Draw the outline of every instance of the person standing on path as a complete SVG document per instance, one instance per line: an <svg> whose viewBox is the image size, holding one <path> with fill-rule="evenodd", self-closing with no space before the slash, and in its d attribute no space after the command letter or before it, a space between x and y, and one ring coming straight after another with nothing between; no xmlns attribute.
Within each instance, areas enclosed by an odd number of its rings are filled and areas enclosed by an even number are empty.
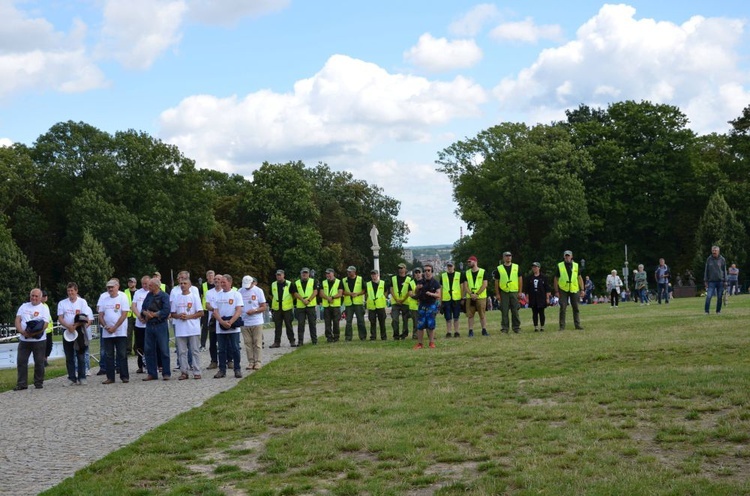
<svg viewBox="0 0 750 496"><path fill-rule="evenodd" d="M720 253L720 248L714 244L711 249L711 254L706 261L704 271L704 282L706 290L705 310L705 314L710 314L710 305L712 297L716 295L717 299L716 314L721 314L723 291L727 276L727 266L725 258Z"/></svg>
<svg viewBox="0 0 750 496"><path fill-rule="evenodd" d="M242 280L242 286L239 291L243 298L243 318L244 324L241 329L247 357L248 361L247 370L256 370L260 368L262 363L262 358L264 313L267 307L266 300L263 290L257 286L255 279L249 275L245 275Z"/></svg>
<svg viewBox="0 0 750 496"><path fill-rule="evenodd" d="M572 260L573 252L567 249L564 253L564 260L558 264L554 280L555 293L559 300L559 330L564 332L566 325L566 311L569 303L573 308L574 327L578 330L583 330L580 320L579 309L579 299L584 295L582 278L579 273L579 268L577 263Z"/></svg>
<svg viewBox="0 0 750 496"><path fill-rule="evenodd" d="M188 370L192 371L194 379L202 378L200 364L200 350L201 319L203 315L203 304L197 291L193 291L193 287L188 276L180 276L178 286L180 290L170 298L171 317L173 321L179 368L181 373L179 380L188 379ZM192 356L188 359L188 350Z"/></svg>
<svg viewBox="0 0 750 496"><path fill-rule="evenodd" d="M141 287L134 293L131 305L131 312L135 315L136 319L134 326L134 332L135 342L134 346L137 357L138 370L135 372L139 374L144 373L145 365L145 343L146 321L141 314L144 301L149 292L149 286L150 276L144 275L141 279Z"/></svg>
<svg viewBox="0 0 750 496"><path fill-rule="evenodd" d="M69 282L66 289L68 298L59 302L57 310L58 322L65 328L67 333L76 336L74 340L63 339L63 346L66 358L66 366L70 385L78 384L83 385L87 384L86 375L85 355L89 342L86 328L93 319L93 313L85 299L79 297L77 283Z"/></svg>
<svg viewBox="0 0 750 496"><path fill-rule="evenodd" d="M222 292L217 294L216 305L214 305L214 318L216 322L218 349L219 369L213 378L222 378L226 376L228 364L231 361L236 379L242 377L239 339L242 323L242 311L244 304L242 295L236 290L232 289L232 275L224 274L221 279Z"/></svg>
<svg viewBox="0 0 750 496"><path fill-rule="evenodd" d="M157 355L161 356L162 372L162 377L165 381L171 379L171 370L169 346L169 337L168 320L171 308L168 294L161 289L162 284L159 278L155 277L148 280L149 293L143 301L141 313L142 318L146 321L145 342L144 348L146 365L148 374L142 381L152 381L158 379Z"/></svg>
<svg viewBox="0 0 750 496"><path fill-rule="evenodd" d="M28 389L28 366L29 358L32 354L34 358L34 384L36 389L42 389L45 376L45 369L44 365L47 339L46 329L51 319L48 309L41 303L42 293L41 289L35 288L30 291L30 301L21 305L16 313L15 327L19 335L19 341L17 351L17 384L14 390L18 391Z"/></svg>
<svg viewBox="0 0 750 496"><path fill-rule="evenodd" d="M127 317L130 310L129 301L125 294L119 291L119 280L113 277L107 283L106 287L107 291L101 294L97 304L102 340L102 344L106 354L106 379L102 384L111 384L115 382L115 363L119 369L121 381L125 383L129 383L129 374L127 356Z"/></svg>

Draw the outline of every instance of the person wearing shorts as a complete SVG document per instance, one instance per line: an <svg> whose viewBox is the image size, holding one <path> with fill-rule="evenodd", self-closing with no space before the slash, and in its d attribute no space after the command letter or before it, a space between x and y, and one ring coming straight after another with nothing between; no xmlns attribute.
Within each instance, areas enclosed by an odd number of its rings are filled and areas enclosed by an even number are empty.
<svg viewBox="0 0 750 496"><path fill-rule="evenodd" d="M441 286L433 276L433 267L427 263L424 267L424 279L416 286L416 295L418 303L417 343L413 349L423 349L423 343L424 331L427 330L429 341L429 348L435 348L435 329L436 325L435 318L441 298Z"/></svg>

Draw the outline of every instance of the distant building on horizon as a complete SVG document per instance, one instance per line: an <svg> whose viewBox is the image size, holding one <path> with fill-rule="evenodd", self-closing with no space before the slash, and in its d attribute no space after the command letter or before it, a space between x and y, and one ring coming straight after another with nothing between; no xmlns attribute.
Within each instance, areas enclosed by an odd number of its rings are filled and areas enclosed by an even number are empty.
<svg viewBox="0 0 750 496"><path fill-rule="evenodd" d="M402 256L404 260L406 260L409 264L413 264L414 262L414 258L413 251L410 249L404 249L402 252Z"/></svg>

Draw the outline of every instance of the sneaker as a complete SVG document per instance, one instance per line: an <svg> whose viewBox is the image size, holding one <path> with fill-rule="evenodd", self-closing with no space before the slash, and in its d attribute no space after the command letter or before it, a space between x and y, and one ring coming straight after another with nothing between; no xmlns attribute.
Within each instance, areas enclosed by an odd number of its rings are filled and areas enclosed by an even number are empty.
<svg viewBox="0 0 750 496"><path fill-rule="evenodd" d="M453 336L455 338L459 338L460 336L459 332L455 332Z"/></svg>
<svg viewBox="0 0 750 496"><path fill-rule="evenodd" d="M107 379L101 383L107 385L109 384L113 384L115 381L113 380Z"/></svg>
<svg viewBox="0 0 750 496"><path fill-rule="evenodd" d="M416 343L418 344L414 345L413 349L423 349L423 347L424 347L422 343Z"/></svg>
<svg viewBox="0 0 750 496"><path fill-rule="evenodd" d="M232 361L228 361L227 364L227 369L233 369L234 367L234 362Z"/></svg>
<svg viewBox="0 0 750 496"><path fill-rule="evenodd" d="M12 390L17 391L26 390L29 388L26 386L17 386Z"/></svg>
<svg viewBox="0 0 750 496"><path fill-rule="evenodd" d="M486 329L482 329L482 336L490 336L490 335ZM507 333L507 329L505 332Z"/></svg>
<svg viewBox="0 0 750 496"><path fill-rule="evenodd" d="M536 328L535 326L534 331L535 332L539 332L539 328Z"/></svg>
<svg viewBox="0 0 750 496"><path fill-rule="evenodd" d="M542 328L544 327L540 328L540 332L544 332L544 328Z"/></svg>
<svg viewBox="0 0 750 496"><path fill-rule="evenodd" d="M86 372L86 376L91 376L92 374L91 370L89 369L87 369Z"/></svg>
<svg viewBox="0 0 750 496"><path fill-rule="evenodd" d="M201 346L199 349L200 353L201 352L207 351L206 350L205 346Z"/></svg>
<svg viewBox="0 0 750 496"><path fill-rule="evenodd" d="M235 378L242 378L242 372L239 370L235 370L234 373Z"/></svg>
<svg viewBox="0 0 750 496"><path fill-rule="evenodd" d="M278 343L273 343L273 344L268 347L270 348L280 348L280 344Z"/></svg>
<svg viewBox="0 0 750 496"><path fill-rule="evenodd" d="M223 378L226 377L226 373L219 371L214 376L215 379Z"/></svg>
<svg viewBox="0 0 750 496"><path fill-rule="evenodd" d="M436 348L435 342L430 342L429 344L429 348L433 349Z"/></svg>
<svg viewBox="0 0 750 496"><path fill-rule="evenodd" d="M217 362L211 362L207 369L217 369L218 367L218 366Z"/></svg>
<svg viewBox="0 0 750 496"><path fill-rule="evenodd" d="M472 329L469 329L468 333L468 337L474 337L474 334Z"/></svg>
<svg viewBox="0 0 750 496"><path fill-rule="evenodd" d="M576 326L575 329L578 330L583 330L585 329L581 326Z"/></svg>
<svg viewBox="0 0 750 496"><path fill-rule="evenodd" d="M96 375L98 376L105 375L106 375L106 371L100 369L97 373Z"/></svg>
<svg viewBox="0 0 750 496"><path fill-rule="evenodd" d="M449 332L447 332L445 336L447 338L451 338L452 336L453 335Z"/></svg>
<svg viewBox="0 0 750 496"><path fill-rule="evenodd" d="M36 384L35 387L35 389L43 389L43 385L41 384Z"/></svg>
<svg viewBox="0 0 750 496"><path fill-rule="evenodd" d="M78 382L79 385L83 386L87 385L87 379L83 378L85 379L80 379Z"/></svg>
<svg viewBox="0 0 750 496"><path fill-rule="evenodd" d="M73 386L77 384L77 381L69 380L68 379L68 384L66 385L71 386Z"/></svg>

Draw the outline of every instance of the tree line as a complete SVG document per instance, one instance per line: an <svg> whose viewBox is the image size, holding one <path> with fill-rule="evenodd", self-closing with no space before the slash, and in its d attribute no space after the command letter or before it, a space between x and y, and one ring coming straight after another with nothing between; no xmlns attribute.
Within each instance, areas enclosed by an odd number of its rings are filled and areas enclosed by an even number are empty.
<svg viewBox="0 0 750 496"><path fill-rule="evenodd" d="M567 120L544 125L529 126L519 123L502 123L455 143L438 153L437 166L449 177L453 185L458 214L467 224L471 233L458 242L453 252L462 260L474 253L487 267L496 265L503 251L512 250L515 261L530 269L532 261L539 261L548 272L562 259L563 250L572 249L577 260L585 260L585 270L601 289L607 273L624 265L626 244L630 269L643 262L653 284L653 272L660 258L665 258L674 276L691 269L701 284L704 262L713 244L719 245L728 262L745 267L750 213L750 106L745 108L726 134L698 135L688 128L689 120L676 106L643 102L626 101L611 104L605 109L582 105L566 112Z"/></svg>
<svg viewBox="0 0 750 496"><path fill-rule="evenodd" d="M248 179L239 175L199 169L174 146L134 130L109 134L83 122L58 122L30 146L0 147L0 190L0 322L11 321L19 304L27 299L30 288L39 285L50 292L54 299L64 298L66 282L77 281L82 296L95 303L108 278L115 276L123 280L160 271L168 284L171 271L189 269L195 281L210 268L237 276L250 273L264 285L271 281L277 267L294 272L305 266L323 271L330 266L342 274L348 265L372 266L370 228L377 224L381 246L380 257L384 266L395 266L401 259L401 250L409 228L398 218L400 203L375 186L354 178L348 172L336 172L321 162L312 168L299 161L280 164L263 163Z"/></svg>

